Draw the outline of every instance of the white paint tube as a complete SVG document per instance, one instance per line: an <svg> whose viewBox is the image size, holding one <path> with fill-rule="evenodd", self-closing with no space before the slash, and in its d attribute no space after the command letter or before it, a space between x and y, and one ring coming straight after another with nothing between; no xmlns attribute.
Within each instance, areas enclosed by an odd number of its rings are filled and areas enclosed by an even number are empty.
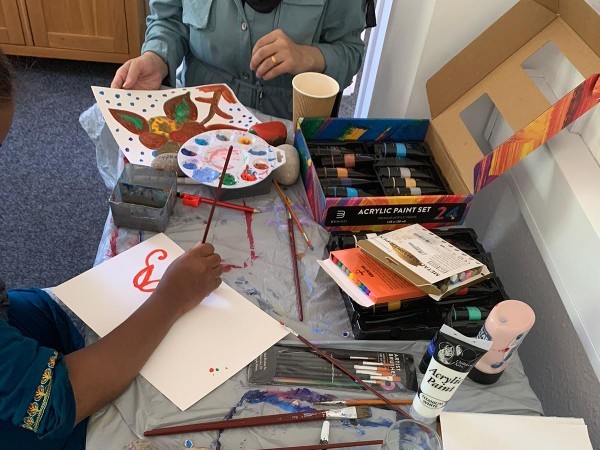
<svg viewBox="0 0 600 450"><path fill-rule="evenodd" d="M433 355L412 405L410 413L415 419L428 424L434 422L474 365L491 347L492 343L486 340L467 337L456 331L447 325L443 325L439 332L439 337L436 343Z"/></svg>

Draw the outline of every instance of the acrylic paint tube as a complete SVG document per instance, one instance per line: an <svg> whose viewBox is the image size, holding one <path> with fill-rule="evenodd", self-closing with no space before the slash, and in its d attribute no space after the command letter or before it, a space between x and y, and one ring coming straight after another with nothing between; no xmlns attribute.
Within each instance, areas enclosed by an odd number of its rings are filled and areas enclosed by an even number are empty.
<svg viewBox="0 0 600 450"><path fill-rule="evenodd" d="M375 161L374 168L391 167L420 168L419 170L432 168L431 162L427 159L398 158L382 158Z"/></svg>
<svg viewBox="0 0 600 450"><path fill-rule="evenodd" d="M318 157L324 157L339 156L349 154L362 155L366 153L366 149L362 146L358 147L354 146L353 148L346 148L339 146L310 146L309 149L311 156Z"/></svg>
<svg viewBox="0 0 600 450"><path fill-rule="evenodd" d="M333 186L324 188L324 193L326 197L370 197L374 195L362 190L350 187L339 187Z"/></svg>
<svg viewBox="0 0 600 450"><path fill-rule="evenodd" d="M398 158L415 157L428 157L429 155L426 148L421 143L394 143L387 142L385 143L377 143L371 144L367 143L367 147L373 145L374 153L382 157L394 157Z"/></svg>
<svg viewBox="0 0 600 450"><path fill-rule="evenodd" d="M377 177L373 174L356 171L350 169L344 168L328 168L316 168L317 176L320 178L353 178L370 179L374 179Z"/></svg>
<svg viewBox="0 0 600 450"><path fill-rule="evenodd" d="M407 187L405 188L397 187L395 188L385 188L385 196L410 196L433 195L441 195L446 194L446 190L436 188Z"/></svg>
<svg viewBox="0 0 600 450"><path fill-rule="evenodd" d="M378 187L376 180L372 180L356 178L327 178L323 179L319 179L322 187L341 186L355 187L372 185Z"/></svg>
<svg viewBox="0 0 600 450"><path fill-rule="evenodd" d="M430 171L424 170L413 169L406 167L379 167L377 173L382 178L389 178L393 177L400 178L430 179L434 179L434 175Z"/></svg>
<svg viewBox="0 0 600 450"><path fill-rule="evenodd" d="M325 167L340 168L347 168L351 169L357 167L364 167L369 168L373 165L374 158L370 156L357 155L353 154L344 154L346 155L316 157L312 158L315 164Z"/></svg>
<svg viewBox="0 0 600 450"><path fill-rule="evenodd" d="M444 324L438 333L438 337L435 343L432 357L418 391L413 401L410 414L416 419L427 424L434 422L474 365L492 346L492 342L480 339L466 337Z"/></svg>
<svg viewBox="0 0 600 450"><path fill-rule="evenodd" d="M492 384L498 381L504 371L509 365L512 360L510 358L520 345L535 322L535 314L531 307L525 303L517 300L506 300L497 304L491 311L477 337L493 341L492 349L477 364L473 371L469 376L472 380L481 384Z"/></svg>
<svg viewBox="0 0 600 450"><path fill-rule="evenodd" d="M425 187L443 189L437 184L432 182L419 179L409 178L402 178L393 177L389 178L382 178L382 185L386 188L394 188L398 187L400 188L421 187L421 188Z"/></svg>

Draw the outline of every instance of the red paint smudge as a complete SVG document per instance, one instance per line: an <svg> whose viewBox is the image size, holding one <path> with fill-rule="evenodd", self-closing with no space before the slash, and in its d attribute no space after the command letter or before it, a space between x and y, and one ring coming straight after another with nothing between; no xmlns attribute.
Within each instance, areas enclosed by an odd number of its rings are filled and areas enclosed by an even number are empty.
<svg viewBox="0 0 600 450"><path fill-rule="evenodd" d="M251 261L255 261L258 257L256 256L255 249L254 236L253 238L252 228L253 212L244 211L245 216L247 228L247 236L249 243L250 249L250 253ZM246 206L245 200L243 202L244 206Z"/></svg>
<svg viewBox="0 0 600 450"><path fill-rule="evenodd" d="M233 269L241 269L242 267L236 265L230 264L226 265L223 265L223 271L226 273L230 272Z"/></svg>
<svg viewBox="0 0 600 450"><path fill-rule="evenodd" d="M214 372L214 368L210 368L209 371L209 372L213 373L211 372Z"/></svg>
<svg viewBox="0 0 600 450"><path fill-rule="evenodd" d="M117 255L117 241L119 230L118 228L115 228L111 234L110 239L110 253L109 257L113 257Z"/></svg>

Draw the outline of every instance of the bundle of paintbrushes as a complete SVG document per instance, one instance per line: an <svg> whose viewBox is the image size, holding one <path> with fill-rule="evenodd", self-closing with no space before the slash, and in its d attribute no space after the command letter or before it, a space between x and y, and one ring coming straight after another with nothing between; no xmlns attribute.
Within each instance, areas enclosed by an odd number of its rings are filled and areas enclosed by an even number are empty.
<svg viewBox="0 0 600 450"><path fill-rule="evenodd" d="M352 197L441 195L449 192L443 178L437 168L425 143L419 142L310 142L308 148L324 192L327 197Z"/></svg>
<svg viewBox="0 0 600 450"><path fill-rule="evenodd" d="M303 412L271 415L223 420L162 428L146 431L144 436L157 436L228 429L296 423L312 421L333 420L364 419L371 417L370 407L366 406L351 406L346 408L327 410L319 410Z"/></svg>
<svg viewBox="0 0 600 450"><path fill-rule="evenodd" d="M253 361L248 367L248 383L261 385L270 384L312 386L325 388L362 389L360 385L328 362L320 358L309 349L287 346L278 344L265 352ZM417 383L414 360L411 355L402 353L385 352L338 350L325 348L321 349L340 362L345 369L351 371L366 383L373 386L376 390L388 392L415 391L417 387Z"/></svg>
<svg viewBox="0 0 600 450"><path fill-rule="evenodd" d="M407 340L424 339L431 339L444 322L467 336L475 336L481 328L491 308L508 297L499 278L495 276L476 285L464 289L437 302L424 294L415 298L376 304L369 307L360 306L342 291L342 295L352 326L355 339L370 339L374 340L389 339ZM485 264L491 271L494 267L492 258L478 241L476 233L470 228L451 228L444 230L431 230L436 234L471 256ZM369 238L375 233L365 233L333 232L327 246L330 251L356 247L358 241Z"/></svg>

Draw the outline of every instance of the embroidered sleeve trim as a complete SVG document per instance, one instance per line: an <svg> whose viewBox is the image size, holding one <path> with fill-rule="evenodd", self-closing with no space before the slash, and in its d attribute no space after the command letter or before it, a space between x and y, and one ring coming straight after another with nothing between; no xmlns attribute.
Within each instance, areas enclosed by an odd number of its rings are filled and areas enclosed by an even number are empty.
<svg viewBox="0 0 600 450"><path fill-rule="evenodd" d="M36 433L42 420L51 394L55 363L59 353L55 351L53 355L48 359L47 367L44 371L41 377L40 383L35 392L32 401L27 409L27 414L24 418L21 427Z"/></svg>

